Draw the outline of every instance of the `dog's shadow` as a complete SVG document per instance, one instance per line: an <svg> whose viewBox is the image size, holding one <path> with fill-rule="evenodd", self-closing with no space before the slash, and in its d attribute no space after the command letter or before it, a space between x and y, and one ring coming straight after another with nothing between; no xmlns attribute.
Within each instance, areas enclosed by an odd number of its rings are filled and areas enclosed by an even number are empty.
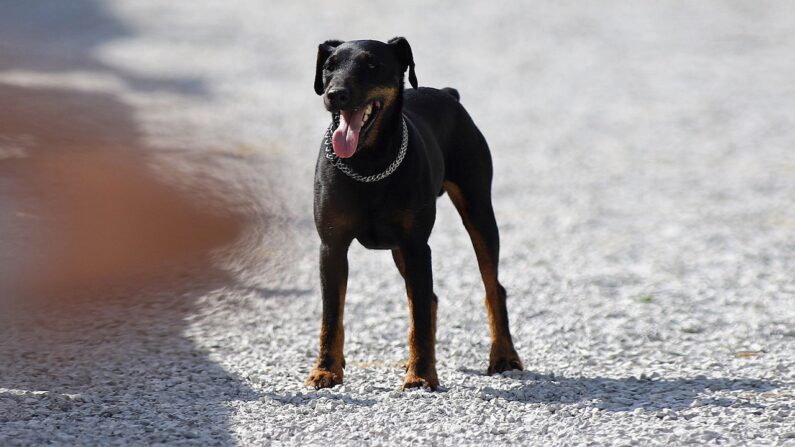
<svg viewBox="0 0 795 447"><path fill-rule="evenodd" d="M527 371L520 372L515 371L504 374L503 379L515 386L506 388L486 387L482 391L486 396L525 403L572 404L589 401L593 407L606 411L619 412L633 411L639 408L649 411L657 411L665 409L682 410L696 405L725 407L730 406L756 407L760 406L748 399L748 393L762 393L778 388L776 383L759 379L733 378L709 378L702 376L691 378L659 379L640 379L633 377L616 378L598 377L569 377L553 374L543 374ZM739 397L736 393L714 397L709 394L719 391L745 391ZM481 371L464 369L465 374L482 375Z"/></svg>

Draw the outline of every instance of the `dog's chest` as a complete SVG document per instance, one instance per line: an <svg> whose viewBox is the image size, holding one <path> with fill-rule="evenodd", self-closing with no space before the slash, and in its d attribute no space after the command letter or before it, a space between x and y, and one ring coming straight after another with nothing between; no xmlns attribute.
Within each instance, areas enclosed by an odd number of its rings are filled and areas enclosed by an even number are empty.
<svg viewBox="0 0 795 447"><path fill-rule="evenodd" d="M356 233L356 239L365 247L369 249L393 249L399 247L406 238L406 234L410 231L414 217L413 212L397 210L377 210L363 218Z"/></svg>

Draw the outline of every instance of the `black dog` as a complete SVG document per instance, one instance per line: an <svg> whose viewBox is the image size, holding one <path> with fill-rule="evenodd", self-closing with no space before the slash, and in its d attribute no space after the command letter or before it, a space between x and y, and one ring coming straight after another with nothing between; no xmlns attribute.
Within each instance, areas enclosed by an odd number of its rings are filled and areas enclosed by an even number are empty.
<svg viewBox="0 0 795 447"><path fill-rule="evenodd" d="M458 91L451 89L418 88L411 47L403 37L397 37L386 43L370 40L345 42L332 40L319 45L314 88L332 115L332 123L322 144L316 167L314 194L315 223L321 239L320 260L323 306L318 360L306 383L316 388L330 387L343 382L344 354L343 313L348 273L347 250L354 238L369 249L389 249L406 285L410 312L409 353L404 388L426 386L436 390L439 384L435 364L435 335L437 298L433 291L430 248L427 243L435 220L435 199L446 191L458 210L474 246L485 288L492 343L488 374L523 368L511 338L506 307L506 293L498 279L499 236L491 201L492 162L486 141L459 101ZM403 92L403 77L407 68L412 89Z"/></svg>

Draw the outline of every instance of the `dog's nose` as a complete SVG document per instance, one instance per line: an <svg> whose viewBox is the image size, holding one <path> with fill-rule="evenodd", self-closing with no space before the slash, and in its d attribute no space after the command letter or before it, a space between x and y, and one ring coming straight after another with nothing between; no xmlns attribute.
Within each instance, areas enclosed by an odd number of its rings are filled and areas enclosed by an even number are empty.
<svg viewBox="0 0 795 447"><path fill-rule="evenodd" d="M336 108L341 109L348 105L350 98L350 94L348 90L344 88L338 88L327 91L327 96L331 105Z"/></svg>

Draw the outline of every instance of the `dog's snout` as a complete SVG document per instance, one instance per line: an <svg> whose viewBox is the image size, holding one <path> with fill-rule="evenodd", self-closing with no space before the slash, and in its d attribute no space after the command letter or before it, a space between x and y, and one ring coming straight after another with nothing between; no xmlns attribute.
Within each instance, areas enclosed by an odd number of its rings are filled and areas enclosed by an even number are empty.
<svg viewBox="0 0 795 447"><path fill-rule="evenodd" d="M336 108L341 109L345 107L349 104L351 96L348 89L342 88L336 88L328 91L327 96L331 105Z"/></svg>

